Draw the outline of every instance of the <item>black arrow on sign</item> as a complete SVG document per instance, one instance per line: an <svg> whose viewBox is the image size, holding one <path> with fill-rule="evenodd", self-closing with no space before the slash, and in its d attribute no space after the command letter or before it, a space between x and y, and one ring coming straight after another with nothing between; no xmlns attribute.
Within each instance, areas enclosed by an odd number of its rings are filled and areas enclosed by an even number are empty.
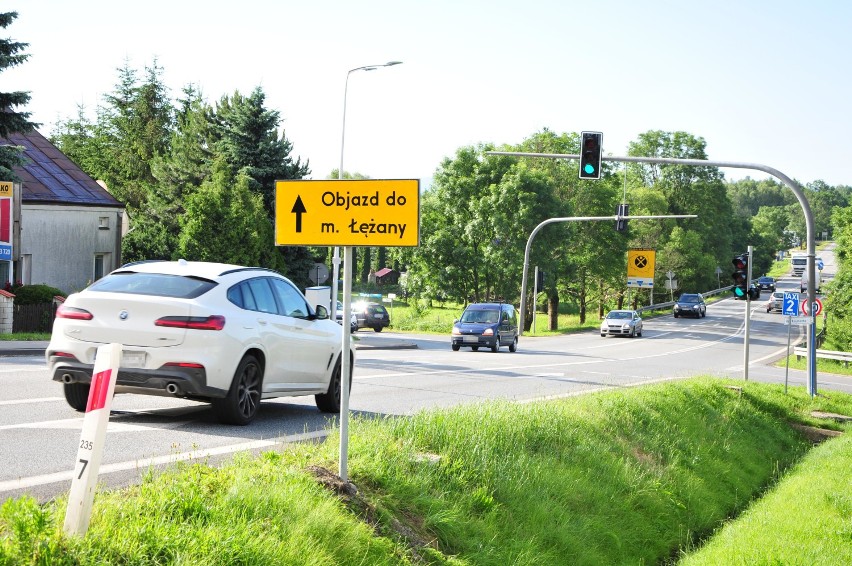
<svg viewBox="0 0 852 566"><path fill-rule="evenodd" d="M295 230L297 233L301 233L302 221L302 214L307 211L299 194L296 200L292 209L291 212L295 213L296 217L296 221Z"/></svg>

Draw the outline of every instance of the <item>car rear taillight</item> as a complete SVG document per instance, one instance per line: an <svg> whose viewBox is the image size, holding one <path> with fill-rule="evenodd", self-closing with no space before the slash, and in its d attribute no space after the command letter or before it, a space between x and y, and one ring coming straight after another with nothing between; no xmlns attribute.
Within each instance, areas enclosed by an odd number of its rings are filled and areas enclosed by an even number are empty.
<svg viewBox="0 0 852 566"><path fill-rule="evenodd" d="M200 369L204 369L203 365L198 363L182 362L169 362L165 363L163 367L176 367L185 368Z"/></svg>
<svg viewBox="0 0 852 566"><path fill-rule="evenodd" d="M52 356L68 358L76 360L76 358L73 354L65 352L53 352L49 354Z"/></svg>
<svg viewBox="0 0 852 566"><path fill-rule="evenodd" d="M206 317L169 316L162 317L155 321L155 326L174 328L181 328L201 330L223 330L225 323L225 317L221 315L213 315Z"/></svg>
<svg viewBox="0 0 852 566"><path fill-rule="evenodd" d="M89 320L93 319L93 315L89 312L83 309L81 309L64 305L60 305L56 312L56 318L62 318L78 320Z"/></svg>

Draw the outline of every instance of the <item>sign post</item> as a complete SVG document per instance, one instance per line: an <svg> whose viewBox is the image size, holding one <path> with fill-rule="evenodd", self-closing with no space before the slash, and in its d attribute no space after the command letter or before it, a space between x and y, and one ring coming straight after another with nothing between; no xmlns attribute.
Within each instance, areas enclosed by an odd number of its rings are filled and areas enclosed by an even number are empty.
<svg viewBox="0 0 852 566"><path fill-rule="evenodd" d="M346 318L351 311L351 299L353 246L414 247L419 245L419 180L280 180L275 182L275 245L344 246L343 314ZM342 326L340 419L340 453L339 476L343 481L348 481L348 448L349 396L351 373L351 326L344 322ZM336 299L336 288L332 293Z"/></svg>
<svg viewBox="0 0 852 566"><path fill-rule="evenodd" d="M789 364L792 326L791 322L791 317L796 316L800 308L799 303L800 298L798 293L790 292L784 292L782 307L782 315L788 317L787 321L788 325L788 336L785 375L785 394L787 393L788 387Z"/></svg>
<svg viewBox="0 0 852 566"><path fill-rule="evenodd" d="M79 443L75 468L76 473L72 480L64 526L64 530L67 534L82 536L86 534L90 519L95 489L104 448L106 433L115 386L122 353L122 344L113 343L98 347L89 393L88 401Z"/></svg>

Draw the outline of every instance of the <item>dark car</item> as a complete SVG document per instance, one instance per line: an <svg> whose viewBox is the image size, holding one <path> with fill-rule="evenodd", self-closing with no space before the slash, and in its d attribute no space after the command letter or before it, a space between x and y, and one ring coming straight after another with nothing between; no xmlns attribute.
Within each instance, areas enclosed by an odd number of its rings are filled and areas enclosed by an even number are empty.
<svg viewBox="0 0 852 566"><path fill-rule="evenodd" d="M763 290L776 291L776 283L774 277L765 276L759 278L757 282L758 287L761 291Z"/></svg>
<svg viewBox="0 0 852 566"><path fill-rule="evenodd" d="M675 318L682 316L692 316L698 318L706 316L706 304L702 294L682 294L673 307L673 314Z"/></svg>
<svg viewBox="0 0 852 566"><path fill-rule="evenodd" d="M366 303L357 304L353 307L357 320L358 328L371 328L376 332L381 332L383 328L388 327L390 323L389 314L386 308L382 304L370 302Z"/></svg>
<svg viewBox="0 0 852 566"><path fill-rule="evenodd" d="M451 336L451 346L453 351L458 351L462 346L471 347L473 351L477 351L480 347L490 348L492 352L497 352L501 346L508 346L510 352L516 352L518 340L518 313L512 305L499 303L475 303L469 305L462 314L461 318L454 323Z"/></svg>

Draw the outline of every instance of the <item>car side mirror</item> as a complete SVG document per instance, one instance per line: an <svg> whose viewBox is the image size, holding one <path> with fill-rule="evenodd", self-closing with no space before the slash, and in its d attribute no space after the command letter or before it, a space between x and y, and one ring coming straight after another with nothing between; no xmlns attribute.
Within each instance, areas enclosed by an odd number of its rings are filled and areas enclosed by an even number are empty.
<svg viewBox="0 0 852 566"><path fill-rule="evenodd" d="M317 305L315 308L315 319L323 320L323 319L329 319L328 310L325 306L321 305Z"/></svg>

